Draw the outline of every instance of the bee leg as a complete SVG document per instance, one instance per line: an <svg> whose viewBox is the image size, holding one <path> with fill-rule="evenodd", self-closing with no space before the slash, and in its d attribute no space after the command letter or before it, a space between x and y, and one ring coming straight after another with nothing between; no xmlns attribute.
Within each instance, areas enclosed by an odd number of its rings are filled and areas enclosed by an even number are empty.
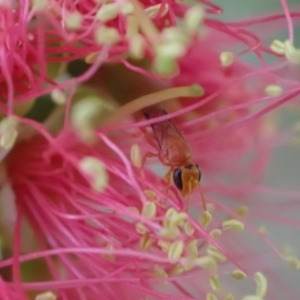
<svg viewBox="0 0 300 300"><path fill-rule="evenodd" d="M142 158L141 165L141 169L140 167L141 171L143 169L147 159L153 157L158 157L158 154L157 153L147 152Z"/></svg>
<svg viewBox="0 0 300 300"><path fill-rule="evenodd" d="M171 176L173 172L173 171L172 167L165 176L165 179L167 183L167 185L166 198L168 198L168 196L171 184Z"/></svg>

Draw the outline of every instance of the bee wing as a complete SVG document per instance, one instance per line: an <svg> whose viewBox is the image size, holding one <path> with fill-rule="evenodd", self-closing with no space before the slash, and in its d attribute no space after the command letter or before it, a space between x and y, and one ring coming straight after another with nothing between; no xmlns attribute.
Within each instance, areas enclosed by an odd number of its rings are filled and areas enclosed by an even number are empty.
<svg viewBox="0 0 300 300"><path fill-rule="evenodd" d="M179 139L184 143L186 143L183 137L179 131L171 120L166 120L164 121L152 124L151 125L152 128L155 136L161 149L166 149L168 145L168 138L170 137L174 137ZM144 111L144 115L148 120L151 119L162 116L167 114L168 113L164 110L157 107L152 107Z"/></svg>

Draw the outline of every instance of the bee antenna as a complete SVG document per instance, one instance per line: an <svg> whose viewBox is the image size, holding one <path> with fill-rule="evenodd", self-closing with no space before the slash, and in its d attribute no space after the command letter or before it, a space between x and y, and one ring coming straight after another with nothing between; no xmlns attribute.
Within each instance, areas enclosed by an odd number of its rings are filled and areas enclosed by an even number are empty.
<svg viewBox="0 0 300 300"><path fill-rule="evenodd" d="M202 200L202 202L204 210L205 212L207 210L206 205L206 204L203 192L202 187L200 183L201 182L197 182L198 186L199 186Z"/></svg>

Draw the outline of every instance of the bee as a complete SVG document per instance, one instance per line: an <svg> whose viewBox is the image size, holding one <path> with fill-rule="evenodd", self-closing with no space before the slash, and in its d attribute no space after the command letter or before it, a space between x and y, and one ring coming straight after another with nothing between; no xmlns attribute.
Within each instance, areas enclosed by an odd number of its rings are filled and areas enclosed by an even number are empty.
<svg viewBox="0 0 300 300"><path fill-rule="evenodd" d="M201 177L201 170L197 164L192 163L192 152L189 146L183 136L170 119L161 122L155 123L151 125L155 138L156 138L158 151L157 153L147 152L142 159L142 167L145 163L147 158L157 156L163 165L170 167L170 169L166 175L167 187L167 195L171 184L171 177L173 177L173 182L183 197L188 196L188 201L186 208L188 209L190 200L190 196L196 187L200 187L201 196L204 210L206 210L206 206L200 183ZM153 106L143 111L144 115L148 120L168 114L166 111L155 106Z"/></svg>

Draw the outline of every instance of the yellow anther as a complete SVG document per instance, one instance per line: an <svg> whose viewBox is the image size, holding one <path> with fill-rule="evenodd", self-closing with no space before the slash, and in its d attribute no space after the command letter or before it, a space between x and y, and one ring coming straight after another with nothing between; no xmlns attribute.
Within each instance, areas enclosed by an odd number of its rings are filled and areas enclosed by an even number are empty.
<svg viewBox="0 0 300 300"><path fill-rule="evenodd" d="M156 4L158 5L154 5L149 7L144 10L144 11L148 16L149 17L153 19L154 18L157 16L159 9L160 11L161 5L162 4ZM163 6L165 7L164 8L161 14L161 16L163 16L167 14L169 10L169 5L167 4Z"/></svg>
<svg viewBox="0 0 300 300"><path fill-rule="evenodd" d="M131 36L129 40L129 53L131 57L136 59L140 59L144 58L146 44L143 37L139 34L134 34L136 35ZM130 33L131 32L128 32L128 36Z"/></svg>
<svg viewBox="0 0 300 300"><path fill-rule="evenodd" d="M81 27L83 17L82 16L79 11L75 11L73 12L68 14L65 19L65 23L66 27L70 30L76 30Z"/></svg>
<svg viewBox="0 0 300 300"><path fill-rule="evenodd" d="M18 129L17 131L18 125L18 120L13 117L7 117L3 119L2 119L0 123L0 147L1 147L5 149L11 149L14 145L16 141L18 134Z"/></svg>
<svg viewBox="0 0 300 300"><path fill-rule="evenodd" d="M277 54L281 55L285 54L285 44L282 42L278 40L274 40L270 46L271 50Z"/></svg>
<svg viewBox="0 0 300 300"><path fill-rule="evenodd" d="M242 300L264 300L264 299L258 296L254 295L249 295L244 297L243 296Z"/></svg>
<svg viewBox="0 0 300 300"><path fill-rule="evenodd" d="M154 276L158 278L168 278L168 274L166 272L162 267L158 265L154 265ZM165 283L165 281L161 282L164 283Z"/></svg>
<svg viewBox="0 0 300 300"><path fill-rule="evenodd" d="M61 105L65 104L67 99L66 100L66 95L59 89L54 89L51 93L51 98L55 104L60 105Z"/></svg>
<svg viewBox="0 0 300 300"><path fill-rule="evenodd" d="M192 240L192 241L188 243L186 247L187 249L187 257L192 260L198 257L198 253L197 240Z"/></svg>
<svg viewBox="0 0 300 300"><path fill-rule="evenodd" d="M175 75L178 70L178 66L176 60L172 58L167 58L163 56L158 56L158 54L155 58L154 64L155 70L157 73L163 76L168 76Z"/></svg>
<svg viewBox="0 0 300 300"><path fill-rule="evenodd" d="M203 228L207 228L209 224L210 224L212 220L212 216L210 212L208 211L204 211L200 216L199 222L200 224Z"/></svg>
<svg viewBox="0 0 300 300"><path fill-rule="evenodd" d="M300 49L296 49L292 42L290 40L286 40L288 41L285 41L285 55L287 59L291 62L295 64L300 64Z"/></svg>
<svg viewBox="0 0 300 300"><path fill-rule="evenodd" d="M246 206L241 206L239 207L235 210L238 215L242 217L245 217L249 212L249 208Z"/></svg>
<svg viewBox="0 0 300 300"><path fill-rule="evenodd" d="M100 192L104 190L104 189L107 185L109 178L105 168L102 162L96 158L87 156L87 157L82 158L79 164L80 169L90 177L91 181L91 186L95 191Z"/></svg>
<svg viewBox="0 0 300 300"><path fill-rule="evenodd" d="M115 44L119 42L120 38L119 32L114 28L110 27L100 26L96 31L95 36L95 40L98 44L102 45L103 44Z"/></svg>
<svg viewBox="0 0 300 300"><path fill-rule="evenodd" d="M190 32L195 33L193 32L198 32L200 28L200 26L204 18L205 13L204 12L203 8L200 6L192 6L191 8L186 11L184 18L185 26Z"/></svg>
<svg viewBox="0 0 300 300"><path fill-rule="evenodd" d="M104 22L111 20L116 18L118 14L118 9L115 3L109 3L101 6L101 7L98 11L96 15L96 18L101 21Z"/></svg>
<svg viewBox="0 0 300 300"><path fill-rule="evenodd" d="M154 202L148 201L144 204L141 215L148 218L154 218L156 215L156 204Z"/></svg>
<svg viewBox="0 0 300 300"><path fill-rule="evenodd" d="M57 298L57 297L53 292L49 291L41 293L37 295L36 294L35 300L56 300Z"/></svg>
<svg viewBox="0 0 300 300"><path fill-rule="evenodd" d="M213 270L216 269L217 265L216 261L213 257L209 256L203 256L194 260L194 265L201 267L205 269L209 269Z"/></svg>
<svg viewBox="0 0 300 300"><path fill-rule="evenodd" d="M244 229L244 225L241 221L233 219L225 221L222 224L222 225L224 229L228 229L234 231L243 231Z"/></svg>
<svg viewBox="0 0 300 300"><path fill-rule="evenodd" d="M213 257L216 261L221 262L225 262L226 260L226 256L220 252L217 248L211 245L209 245L207 249L207 252L209 256Z"/></svg>
<svg viewBox="0 0 300 300"><path fill-rule="evenodd" d="M136 229L137 233L141 234L139 235L144 235L149 231L147 227L142 223L138 222L136 225Z"/></svg>
<svg viewBox="0 0 300 300"><path fill-rule="evenodd" d="M176 241L171 244L171 245L168 252L168 258L171 260L175 260L180 258L183 252L184 246L184 245L183 241Z"/></svg>
<svg viewBox="0 0 300 300"><path fill-rule="evenodd" d="M153 239L147 235L145 235L141 238L140 243L140 248L144 250L148 250L152 245L153 243Z"/></svg>
<svg viewBox="0 0 300 300"><path fill-rule="evenodd" d="M172 42L174 42L175 41L186 45L188 41L188 36L184 31L177 27L168 27L162 30L161 36L163 41Z"/></svg>
<svg viewBox="0 0 300 300"><path fill-rule="evenodd" d="M185 232L188 236L192 236L194 234L195 230L195 229L192 224L188 221L186 221L184 227Z"/></svg>
<svg viewBox="0 0 300 300"><path fill-rule="evenodd" d="M210 236L215 239L219 238L222 234L222 231L218 229L215 229L210 232Z"/></svg>
<svg viewBox="0 0 300 300"><path fill-rule="evenodd" d="M180 231L178 227L174 225L166 227L165 227L160 231L160 235L165 238L170 239L174 239L180 236Z"/></svg>
<svg viewBox="0 0 300 300"><path fill-rule="evenodd" d="M215 295L211 293L207 293L206 296L206 300L218 300L216 296Z"/></svg>
<svg viewBox="0 0 300 300"><path fill-rule="evenodd" d="M223 299L224 300L234 300L234 298L233 294L230 293L226 295Z"/></svg>
<svg viewBox="0 0 300 300"><path fill-rule="evenodd" d="M230 275L235 279L243 279L247 278L247 276L242 270L236 269L237 270L233 270Z"/></svg>
<svg viewBox="0 0 300 300"><path fill-rule="evenodd" d="M169 249L170 249L171 243L168 241L163 240L159 240L158 242L158 246L161 248L163 252L168 253Z"/></svg>
<svg viewBox="0 0 300 300"><path fill-rule="evenodd" d="M46 9L47 9L48 1L46 0L32 0L32 9L36 11L42 11Z"/></svg>
<svg viewBox="0 0 300 300"><path fill-rule="evenodd" d="M265 89L265 93L269 96L274 96L272 97L279 96L282 94L283 90L283 88L281 86L277 85L267 85Z"/></svg>
<svg viewBox="0 0 300 300"><path fill-rule="evenodd" d="M134 9L134 8L131 2L126 1L122 1L122 3L120 7L120 12L124 15L128 15L133 13Z"/></svg>
<svg viewBox="0 0 300 300"><path fill-rule="evenodd" d="M165 42L160 44L155 47L155 51L158 56L163 58L164 57L170 59L176 59L181 57L185 54L186 50L186 46L182 43L177 41L172 41L168 42Z"/></svg>
<svg viewBox="0 0 300 300"><path fill-rule="evenodd" d="M286 256L285 259L292 267L298 270L299 268L300 270L300 260L297 258L293 256Z"/></svg>
<svg viewBox="0 0 300 300"><path fill-rule="evenodd" d="M170 273L172 275L178 275L182 274L185 270L183 266L181 265L176 265L172 270Z"/></svg>
<svg viewBox="0 0 300 300"><path fill-rule="evenodd" d="M234 56L232 52L222 52L220 55L220 60L223 67L227 67L231 65L232 64L234 60Z"/></svg>
<svg viewBox="0 0 300 300"><path fill-rule="evenodd" d="M113 254L109 253L109 250L113 250L114 248L115 247L111 244L107 244L106 247L107 251L108 249L107 253L106 253L102 255L106 260L113 261L115 260L115 256Z"/></svg>
<svg viewBox="0 0 300 300"><path fill-rule="evenodd" d="M256 282L257 287L256 291L256 295L262 298L264 298L265 297L267 292L268 284L266 277L261 273L260 272L256 272L254 276L254 278Z"/></svg>
<svg viewBox="0 0 300 300"><path fill-rule="evenodd" d="M220 282L219 278L215 275L213 275L209 277L209 283L213 291L217 292L220 291Z"/></svg>

